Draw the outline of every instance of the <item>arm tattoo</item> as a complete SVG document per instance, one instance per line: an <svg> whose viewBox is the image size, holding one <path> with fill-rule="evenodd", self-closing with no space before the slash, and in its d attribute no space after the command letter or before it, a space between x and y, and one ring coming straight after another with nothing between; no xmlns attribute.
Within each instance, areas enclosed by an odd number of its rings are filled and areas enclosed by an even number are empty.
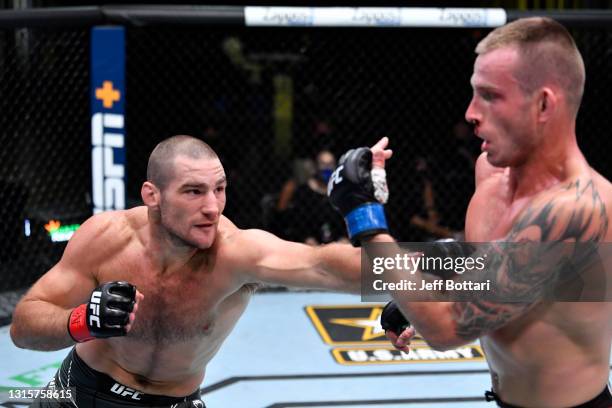
<svg viewBox="0 0 612 408"><path fill-rule="evenodd" d="M472 340L487 332L497 329L524 313L546 297L568 272L568 267L580 271L593 261L597 244L603 240L608 227L608 220L605 205L597 191L592 180L582 181L578 179L568 184L554 197L543 203L533 203L524 210L514 224L510 232L502 242L493 242L482 250L487 255L487 268L481 272L484 280L490 279L496 291L495 299L513 299L507 302L482 299L466 302L454 302L452 311L456 326L456 336L466 340ZM567 251L568 244L561 244L565 242L576 242L588 244L590 251ZM470 279L464 275L458 279Z"/></svg>

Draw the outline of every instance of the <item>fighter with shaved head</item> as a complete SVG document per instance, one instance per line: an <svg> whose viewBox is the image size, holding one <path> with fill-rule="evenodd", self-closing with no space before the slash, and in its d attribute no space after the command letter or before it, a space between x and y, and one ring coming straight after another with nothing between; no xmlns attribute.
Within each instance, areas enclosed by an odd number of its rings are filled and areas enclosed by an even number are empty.
<svg viewBox="0 0 612 408"><path fill-rule="evenodd" d="M222 214L225 206L227 180L223 166L215 152L204 141L188 136L175 136L159 143L150 156L146 180L140 188L144 206L122 211L100 213L87 220L73 236L59 262L37 281L16 307L10 334L16 346L37 350L56 350L76 344L64 361L48 388L59 390L77 387L72 401L37 400L33 407L92 407L105 408L131 406L188 407L201 405L199 390L207 366L245 309L254 288L264 282L287 285L357 292L360 286L360 251L347 244L333 244L317 247L284 241L264 231L239 229Z"/></svg>

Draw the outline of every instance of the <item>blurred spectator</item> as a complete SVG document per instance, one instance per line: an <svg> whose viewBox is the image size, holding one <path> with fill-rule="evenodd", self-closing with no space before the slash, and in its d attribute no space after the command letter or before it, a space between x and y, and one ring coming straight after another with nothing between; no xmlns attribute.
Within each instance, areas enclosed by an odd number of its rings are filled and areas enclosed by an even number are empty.
<svg viewBox="0 0 612 408"><path fill-rule="evenodd" d="M297 188L307 183L309 179L310 179L316 175L316 165L312 159L297 159L294 161L293 172L293 177L286 181L280 191L276 205L276 209L281 212L287 210L289 207L294 194Z"/></svg>
<svg viewBox="0 0 612 408"><path fill-rule="evenodd" d="M462 119L453 125L452 132L440 144L449 147L442 152L436 152L436 159L417 158L416 169L422 178L422 210L411 218L411 225L421 230L425 235L423 240L432 240L446 238L462 239L464 216L472 193L474 189L474 166L479 153L479 145L468 124Z"/></svg>
<svg viewBox="0 0 612 408"><path fill-rule="evenodd" d="M294 179L287 182L283 187L277 205L278 212L283 213L282 217L285 223L285 235L288 239L313 245L332 242L345 238L345 229L343 219L330 205L327 198L327 183L336 165L335 155L327 150L322 150L316 155L315 170L305 182L301 184Z"/></svg>
<svg viewBox="0 0 612 408"><path fill-rule="evenodd" d="M421 240L428 241L444 238L452 238L457 239L461 238L461 232L454 230L447 226L441 224L441 218L435 204L435 194L433 184L426 159L418 156L416 164L416 169L422 178L422 210L417 214L412 216L410 220L411 225L421 230L425 235Z"/></svg>
<svg viewBox="0 0 612 408"><path fill-rule="evenodd" d="M464 169L469 169L470 174L472 174L480 151L479 146L479 140L473 134L471 127L464 120L460 120L453 126L453 130L451 144L453 148L449 150L455 157L457 167L460 171Z"/></svg>

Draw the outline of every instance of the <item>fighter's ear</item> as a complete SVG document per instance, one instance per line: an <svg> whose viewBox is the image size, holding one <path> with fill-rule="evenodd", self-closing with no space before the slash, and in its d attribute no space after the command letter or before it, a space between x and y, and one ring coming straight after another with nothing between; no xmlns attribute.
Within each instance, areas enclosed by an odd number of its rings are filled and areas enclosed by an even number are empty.
<svg viewBox="0 0 612 408"><path fill-rule="evenodd" d="M548 121L558 108L558 95L554 91L554 90L548 87L544 87L539 90L536 96L537 110L538 118L540 122L544 122Z"/></svg>
<svg viewBox="0 0 612 408"><path fill-rule="evenodd" d="M159 206L161 192L160 192L159 188L149 181L145 181L141 188L141 196L143 201L146 206L151 208L155 208Z"/></svg>

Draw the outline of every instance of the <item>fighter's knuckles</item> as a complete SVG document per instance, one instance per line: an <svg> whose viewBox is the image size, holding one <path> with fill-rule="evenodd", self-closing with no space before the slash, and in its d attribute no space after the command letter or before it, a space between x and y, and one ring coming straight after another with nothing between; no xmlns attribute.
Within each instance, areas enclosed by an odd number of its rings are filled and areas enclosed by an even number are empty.
<svg viewBox="0 0 612 408"><path fill-rule="evenodd" d="M387 338L390 342L394 343L397 341L398 337L399 336L392 331L388 330L385 333L385 334Z"/></svg>
<svg viewBox="0 0 612 408"><path fill-rule="evenodd" d="M393 342L392 344L395 349L403 351L408 349L408 345L400 342Z"/></svg>
<svg viewBox="0 0 612 408"><path fill-rule="evenodd" d="M414 329L414 328L411 327L406 329L399 335L399 337L402 341L409 342L415 336L416 332Z"/></svg>
<svg viewBox="0 0 612 408"><path fill-rule="evenodd" d="M373 150L372 153L372 167L380 167L384 168L386 159L384 151L380 150Z"/></svg>

